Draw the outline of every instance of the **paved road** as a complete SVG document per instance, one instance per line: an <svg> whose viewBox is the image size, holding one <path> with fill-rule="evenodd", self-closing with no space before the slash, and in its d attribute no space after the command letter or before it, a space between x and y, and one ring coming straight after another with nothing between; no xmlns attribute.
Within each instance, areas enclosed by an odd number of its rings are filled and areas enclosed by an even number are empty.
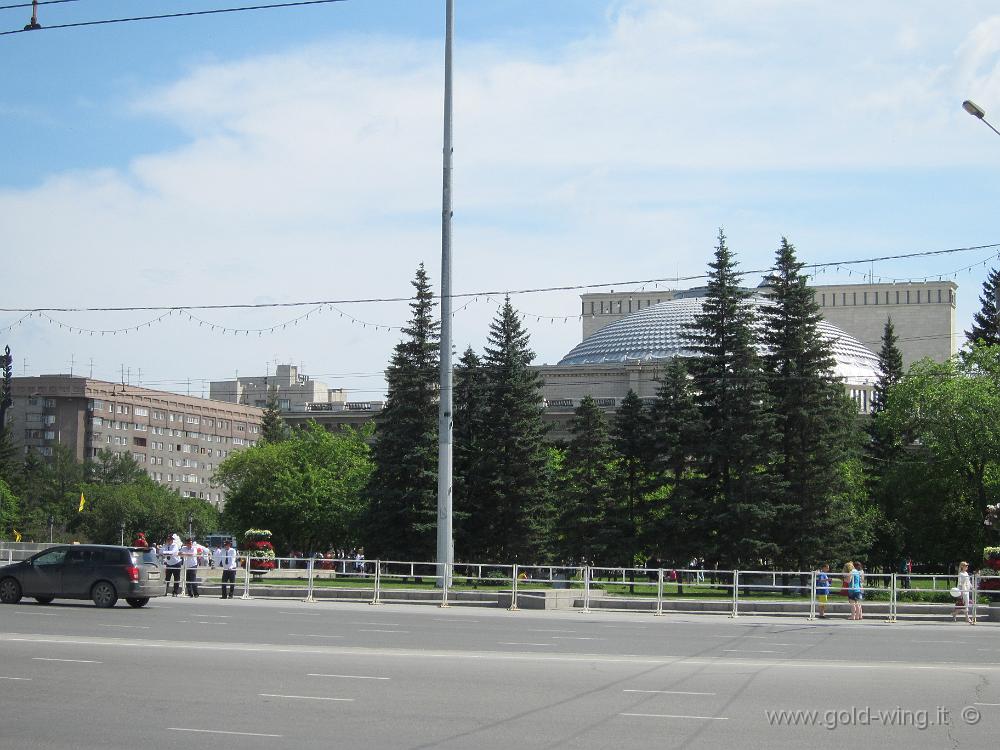
<svg viewBox="0 0 1000 750"><path fill-rule="evenodd" d="M602 613L507 612L503 610L261 600L223 601L203 596L197 600L158 599L142 610L98 610L88 603L0 606L0 747L18 750L208 747L214 748L475 748L788 748L825 747L940 748L993 746L1000 724L1000 627L987 625L826 621L815 623L792 619ZM815 711L811 726L778 726L771 711Z"/></svg>

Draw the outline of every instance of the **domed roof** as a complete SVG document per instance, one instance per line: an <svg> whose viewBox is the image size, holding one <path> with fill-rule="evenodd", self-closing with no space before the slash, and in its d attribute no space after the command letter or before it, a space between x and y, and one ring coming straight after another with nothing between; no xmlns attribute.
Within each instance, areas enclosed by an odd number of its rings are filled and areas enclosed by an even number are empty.
<svg viewBox="0 0 1000 750"><path fill-rule="evenodd" d="M635 362L668 359L678 356L690 357L696 356L684 334L688 326L702 310L705 297L668 300L632 313L602 328L576 346L560 361L558 365L575 365ZM851 335L825 320L819 322L820 334L830 343L835 360L834 376L853 383L874 383L879 373L877 356ZM762 297L752 296L746 301L756 309L758 321L760 308L775 303Z"/></svg>

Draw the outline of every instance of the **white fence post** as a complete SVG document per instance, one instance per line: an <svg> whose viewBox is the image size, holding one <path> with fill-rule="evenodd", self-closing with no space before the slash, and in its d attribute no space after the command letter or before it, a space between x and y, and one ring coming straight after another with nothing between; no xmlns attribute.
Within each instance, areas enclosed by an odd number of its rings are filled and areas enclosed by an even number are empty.
<svg viewBox="0 0 1000 750"><path fill-rule="evenodd" d="M971 624L976 624L977 620L978 592L978 575L974 574L972 577L971 606L972 610L970 615L971 619Z"/></svg>
<svg viewBox="0 0 1000 750"><path fill-rule="evenodd" d="M449 583L453 572L448 563L442 563L442 598L439 607L444 608L449 607L448 596Z"/></svg>
<svg viewBox="0 0 1000 750"><path fill-rule="evenodd" d="M313 558L309 559L308 573L307 596L305 600L306 602L315 603L316 599L314 597L314 568L315 562Z"/></svg>
<svg viewBox="0 0 1000 750"><path fill-rule="evenodd" d="M250 584L250 557L249 554L244 558L245 571L244 582L244 590L241 598L245 600L252 599L249 592Z"/></svg>
<svg viewBox="0 0 1000 750"><path fill-rule="evenodd" d="M657 585L657 591L656 610L654 614L658 616L663 615L663 568L658 568Z"/></svg>
<svg viewBox="0 0 1000 750"><path fill-rule="evenodd" d="M738 618L738 596L739 574L739 570L732 570L732 586L733 586L731 618Z"/></svg>
<svg viewBox="0 0 1000 750"><path fill-rule="evenodd" d="M371 605L377 605L381 604L380 599L380 577L381 561L377 559L374 562L375 567L373 593L373 599L368 603ZM412 571L412 564L411 566L411 573Z"/></svg>
<svg viewBox="0 0 1000 750"><path fill-rule="evenodd" d="M810 607L807 619L811 621L816 619L817 589L816 590L817 574L815 570L811 574L810 597Z"/></svg>
<svg viewBox="0 0 1000 750"><path fill-rule="evenodd" d="M898 595L897 584L897 575L894 571L890 576L890 598L888 622L893 623L897 622L897 599Z"/></svg>
<svg viewBox="0 0 1000 750"><path fill-rule="evenodd" d="M583 567L584 589L584 602L583 613L589 613L590 599L590 577L591 573L589 564Z"/></svg>
<svg viewBox="0 0 1000 750"><path fill-rule="evenodd" d="M518 591L518 572L519 568L518 564L514 564L512 570L512 595L511 604L508 611L518 611L517 601Z"/></svg>

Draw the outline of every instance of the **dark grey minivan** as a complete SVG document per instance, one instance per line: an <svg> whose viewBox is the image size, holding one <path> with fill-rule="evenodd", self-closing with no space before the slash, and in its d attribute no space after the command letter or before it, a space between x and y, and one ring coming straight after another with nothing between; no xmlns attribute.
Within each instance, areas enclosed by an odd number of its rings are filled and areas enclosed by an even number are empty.
<svg viewBox="0 0 1000 750"><path fill-rule="evenodd" d="M0 567L0 602L9 604L16 603L24 596L34 597L39 603L48 604L55 598L92 599L99 608L113 607L119 598L124 598L131 607L144 607L150 598L163 595L163 568L156 555L147 549L105 545L78 544L52 547L22 562Z"/></svg>

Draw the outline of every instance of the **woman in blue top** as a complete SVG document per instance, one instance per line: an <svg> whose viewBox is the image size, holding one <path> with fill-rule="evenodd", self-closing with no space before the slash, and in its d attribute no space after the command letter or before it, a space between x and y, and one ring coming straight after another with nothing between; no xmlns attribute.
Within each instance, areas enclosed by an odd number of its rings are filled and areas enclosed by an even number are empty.
<svg viewBox="0 0 1000 750"><path fill-rule="evenodd" d="M825 612L828 599L830 592L829 565L824 563L816 575L816 593L818 608L818 617L825 618Z"/></svg>
<svg viewBox="0 0 1000 750"><path fill-rule="evenodd" d="M861 573L857 566L852 564L851 567L848 588L848 596L851 606L851 620L861 620L863 615L862 610L862 603L863 595Z"/></svg>

